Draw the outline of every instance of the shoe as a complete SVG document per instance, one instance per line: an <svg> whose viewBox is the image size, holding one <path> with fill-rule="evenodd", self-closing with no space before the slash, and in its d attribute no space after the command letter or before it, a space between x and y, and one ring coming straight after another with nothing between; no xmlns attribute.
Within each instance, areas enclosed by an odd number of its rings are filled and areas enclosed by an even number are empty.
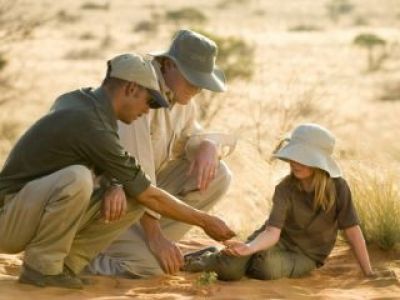
<svg viewBox="0 0 400 300"><path fill-rule="evenodd" d="M82 289L83 287L82 281L78 277L69 275L65 272L55 275L45 275L35 270L28 266L29 265L23 264L22 272L19 278L19 282L25 284L29 284L41 287L51 286L58 287L73 289Z"/></svg>
<svg viewBox="0 0 400 300"><path fill-rule="evenodd" d="M76 275L67 265L64 265L64 269L63 272L72 277L76 277L76 278L80 279L83 285L89 285L93 284L93 281L89 278Z"/></svg>
<svg viewBox="0 0 400 300"><path fill-rule="evenodd" d="M190 252L184 255L184 258L185 262L191 260L195 259L201 256L206 254L210 254L215 253L219 251L217 247L213 246L210 246L193 252Z"/></svg>
<svg viewBox="0 0 400 300"><path fill-rule="evenodd" d="M181 271L192 272L196 272L207 271L208 261L208 257L213 254L219 252L218 248L214 247L215 246L210 246L184 255L184 265L181 269Z"/></svg>

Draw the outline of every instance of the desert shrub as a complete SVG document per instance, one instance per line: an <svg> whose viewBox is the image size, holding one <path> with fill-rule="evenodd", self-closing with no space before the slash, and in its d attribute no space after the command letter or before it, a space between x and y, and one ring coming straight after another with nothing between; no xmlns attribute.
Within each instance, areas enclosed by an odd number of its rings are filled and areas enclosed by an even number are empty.
<svg viewBox="0 0 400 300"><path fill-rule="evenodd" d="M134 25L133 30L135 32L145 32L152 33L157 32L159 24L157 22L150 20L144 20Z"/></svg>
<svg viewBox="0 0 400 300"><path fill-rule="evenodd" d="M165 14L165 19L167 20L177 22L175 23L188 22L194 24L199 24L203 23L207 21L207 18L205 14L199 10L195 8L191 7L186 7L180 9L167 11Z"/></svg>
<svg viewBox="0 0 400 300"><path fill-rule="evenodd" d="M81 18L81 16L74 14L71 13L64 10L59 10L55 16L55 19L60 23L74 23L78 22Z"/></svg>
<svg viewBox="0 0 400 300"><path fill-rule="evenodd" d="M380 100L385 101L399 101L400 99L400 81L396 81L398 82L392 82L384 84L383 87L381 95L379 98Z"/></svg>
<svg viewBox="0 0 400 300"><path fill-rule="evenodd" d="M108 1L103 2L105 3L86 2L81 5L81 9L88 10L109 10L110 6L110 2Z"/></svg>
<svg viewBox="0 0 400 300"><path fill-rule="evenodd" d="M388 56L388 52L386 51L385 46L387 43L385 40L377 35L370 33L363 33L358 35L354 38L353 43L357 46L363 48L367 50L367 58L368 66L367 70L370 72L378 70L381 66L384 61Z"/></svg>
<svg viewBox="0 0 400 300"><path fill-rule="evenodd" d="M83 60L98 59L102 57L102 50L99 48L83 48L81 49L74 49L67 52L64 56L65 59L72 60Z"/></svg>
<svg viewBox="0 0 400 300"><path fill-rule="evenodd" d="M47 15L38 15L31 13L26 5L18 5L21 3L18 0L14 1L0 0L0 105L1 105L13 98L13 91L12 80L10 80L14 74L7 72L6 68L11 47L14 42L20 41L30 37L34 30L48 20Z"/></svg>
<svg viewBox="0 0 400 300"><path fill-rule="evenodd" d="M85 32L79 35L79 37L80 40L92 40L96 38L96 37L93 33L89 32Z"/></svg>
<svg viewBox="0 0 400 300"><path fill-rule="evenodd" d="M358 163L350 172L349 181L353 196L354 201L360 221L360 227L368 244L376 244L381 248L386 250L394 247L400 240L400 203L399 178L384 168L380 167L369 167Z"/></svg>
<svg viewBox="0 0 400 300"><path fill-rule="evenodd" d="M321 28L315 25L307 24L300 24L289 28L288 30L291 31L295 32L298 31L320 31L321 29Z"/></svg>
<svg viewBox="0 0 400 300"><path fill-rule="evenodd" d="M20 131L20 123L14 120L3 120L0 124L0 140L6 140L12 143L13 142L15 141Z"/></svg>
<svg viewBox="0 0 400 300"><path fill-rule="evenodd" d="M368 19L366 17L360 16L356 16L353 21L353 24L356 26L365 26L369 24Z"/></svg>
<svg viewBox="0 0 400 300"><path fill-rule="evenodd" d="M239 4L245 4L246 2L246 0L223 0L218 3L217 2L216 8L221 9L225 9L233 6Z"/></svg>
<svg viewBox="0 0 400 300"><path fill-rule="evenodd" d="M326 6L327 12L330 19L334 22L338 22L339 18L343 15L351 13L354 9L354 5L348 0L331 0Z"/></svg>

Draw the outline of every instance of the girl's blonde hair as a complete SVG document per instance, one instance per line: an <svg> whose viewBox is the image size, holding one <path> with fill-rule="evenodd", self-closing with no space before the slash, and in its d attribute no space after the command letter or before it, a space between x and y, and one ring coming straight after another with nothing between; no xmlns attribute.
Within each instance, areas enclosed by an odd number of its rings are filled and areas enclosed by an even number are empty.
<svg viewBox="0 0 400 300"><path fill-rule="evenodd" d="M330 210L333 206L335 202L336 196L336 191L335 184L333 180L328 173L322 170L317 168L313 168L314 172L313 177L312 184L315 193L313 207L314 205L314 210L321 209L326 212ZM300 190L304 190L302 185L300 181L291 173L282 180L287 181L294 183L296 187Z"/></svg>

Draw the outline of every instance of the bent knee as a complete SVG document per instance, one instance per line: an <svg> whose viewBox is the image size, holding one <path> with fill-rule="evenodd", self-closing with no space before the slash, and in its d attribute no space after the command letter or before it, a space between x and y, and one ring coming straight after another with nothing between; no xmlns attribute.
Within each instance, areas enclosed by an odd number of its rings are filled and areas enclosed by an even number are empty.
<svg viewBox="0 0 400 300"><path fill-rule="evenodd" d="M62 170L62 176L68 186L69 192L74 194L78 193L82 195L82 198L89 200L91 195L93 191L93 179L91 171L87 167L80 165L73 165L68 167L67 167Z"/></svg>
<svg viewBox="0 0 400 300"><path fill-rule="evenodd" d="M220 161L219 167L217 171L216 176L214 180L214 184L218 186L222 193L225 193L229 187L232 179L232 173L226 163L222 161Z"/></svg>

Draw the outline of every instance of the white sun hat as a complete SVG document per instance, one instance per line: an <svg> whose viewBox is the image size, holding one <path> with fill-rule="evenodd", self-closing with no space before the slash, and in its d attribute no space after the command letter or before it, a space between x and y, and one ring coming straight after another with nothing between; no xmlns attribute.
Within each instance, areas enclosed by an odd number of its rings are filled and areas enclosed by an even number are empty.
<svg viewBox="0 0 400 300"><path fill-rule="evenodd" d="M333 160L332 155L335 143L335 138L332 133L325 128L317 124L307 123L309 124L302 124L296 127L288 140L288 143L281 148L275 153L273 154L273 158L277 158L286 161L291 160L307 166L321 169L325 171L333 178L341 176L341 171L337 163Z"/></svg>

